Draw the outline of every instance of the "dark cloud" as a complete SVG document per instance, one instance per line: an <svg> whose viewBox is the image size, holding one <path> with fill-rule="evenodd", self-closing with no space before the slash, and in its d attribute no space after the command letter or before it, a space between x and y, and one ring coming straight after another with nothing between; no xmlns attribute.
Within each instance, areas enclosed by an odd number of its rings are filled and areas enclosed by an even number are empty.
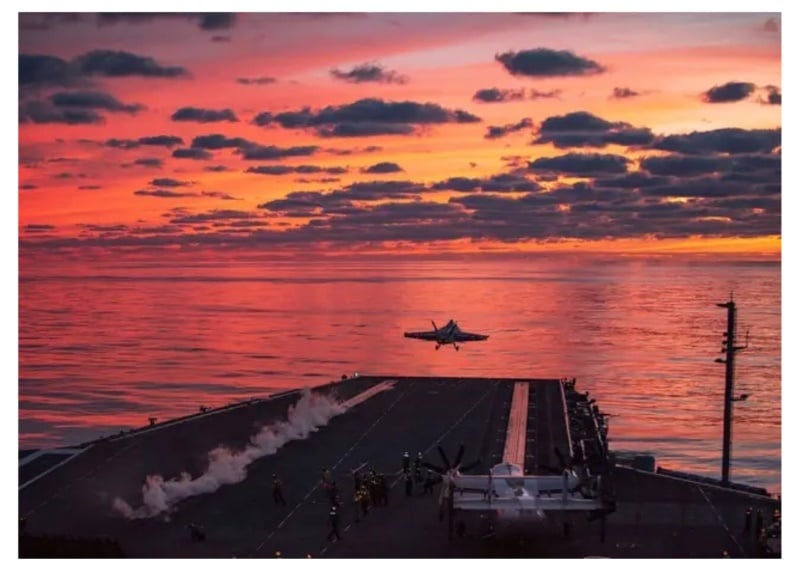
<svg viewBox="0 0 800 581"><path fill-rule="evenodd" d="M334 166L332 167L323 167L312 165L289 166L283 165L276 165L272 166L259 166L249 167L245 172L266 175L285 175L294 173L303 174L312 174L321 173L335 175L347 173L347 168Z"/></svg>
<svg viewBox="0 0 800 581"><path fill-rule="evenodd" d="M139 141L131 139L126 139L110 138L105 142L105 146L118 149L122 149L129 150L137 148L141 145Z"/></svg>
<svg viewBox="0 0 800 581"><path fill-rule="evenodd" d="M539 91L535 89L531 89L528 94L530 99L534 100L541 99L559 98L561 94L561 90L557 89L549 91Z"/></svg>
<svg viewBox="0 0 800 581"><path fill-rule="evenodd" d="M77 92L59 92L54 94L49 97L52 104L58 107L72 107L77 108L100 109L117 112L136 113L145 109L144 105L138 104L124 104L109 93L94 91L79 91Z"/></svg>
<svg viewBox="0 0 800 581"><path fill-rule="evenodd" d="M294 180L295 183L336 183L341 182L341 178L329 177L325 177L321 178L299 178Z"/></svg>
<svg viewBox="0 0 800 581"><path fill-rule="evenodd" d="M225 121L230 122L236 122L239 120L231 109L227 109L217 110L192 107L183 107L174 112L170 118L174 121L190 121L202 123L219 122Z"/></svg>
<svg viewBox="0 0 800 581"><path fill-rule="evenodd" d="M362 169L360 172L370 174L375 174L396 173L404 171L399 165L393 162L381 162Z"/></svg>
<svg viewBox="0 0 800 581"><path fill-rule="evenodd" d="M544 48L537 48L515 52L511 51L494 56L495 60L501 63L510 74L517 76L550 77L563 76L576 76L596 74L604 72L604 68L593 60L579 56L568 50L555 50Z"/></svg>
<svg viewBox="0 0 800 581"><path fill-rule="evenodd" d="M159 189L154 190L136 190L133 195L140 196L147 196L165 198L177 198L198 197L198 194L186 192L177 192L169 190Z"/></svg>
<svg viewBox="0 0 800 581"><path fill-rule="evenodd" d="M730 167L731 163L728 158L707 156L675 155L660 157L649 157L641 160L640 167L654 175L671 176L695 176L722 171Z"/></svg>
<svg viewBox="0 0 800 581"><path fill-rule="evenodd" d="M98 75L112 77L140 76L145 77L158 77L171 78L188 76L187 70L178 66L163 66L157 63L154 59L124 51L100 50L94 50L78 57L73 61L82 74L89 76Z"/></svg>
<svg viewBox="0 0 800 581"><path fill-rule="evenodd" d="M416 198L415 194L423 192L427 189L424 184L407 181L390 180L388 181L355 182L341 189L332 192L327 196L331 199L354 201L372 201L386 198L393 199L412 199Z"/></svg>
<svg viewBox="0 0 800 581"><path fill-rule="evenodd" d="M335 218L330 221L333 227L337 228L341 225L377 226L379 228L384 228L388 225L397 224L408 224L416 226L422 220L429 224L463 215L462 209L456 205L424 201L412 201L410 202L387 202L371 207L368 212L359 212ZM365 239L377 235L379 239L383 238L379 232L366 230ZM391 236L387 239L394 239L403 238L396 236L397 230L395 236ZM446 232L443 237L448 237ZM408 235L413 237L413 233Z"/></svg>
<svg viewBox="0 0 800 581"><path fill-rule="evenodd" d="M240 200L241 198L234 197L233 195L224 192L212 191L204 191L200 193L202 197L208 197L220 199L225 200Z"/></svg>
<svg viewBox="0 0 800 581"><path fill-rule="evenodd" d="M154 136L148 136L142 137L137 140L139 144L149 146L161 146L171 148L184 143L183 139L180 137L172 135L158 135Z"/></svg>
<svg viewBox="0 0 800 581"><path fill-rule="evenodd" d="M383 135L410 135L416 132L415 126L411 125L392 123L368 122L361 122L359 123L341 123L331 126L322 127L317 129L317 134L322 137L359 137Z"/></svg>
<svg viewBox="0 0 800 581"><path fill-rule="evenodd" d="M31 190L38 189L38 186L34 184L23 184L19 186L19 189L24 190Z"/></svg>
<svg viewBox="0 0 800 581"><path fill-rule="evenodd" d="M236 18L235 14L231 13L207 13L200 16L199 27L204 30L215 30L228 29L234 26Z"/></svg>
<svg viewBox="0 0 800 581"><path fill-rule="evenodd" d="M594 181L594 185L599 187L620 188L634 190L647 187L664 185L670 182L669 178L662 176L652 176L642 172L633 172L616 176L612 176L605 178L599 178Z"/></svg>
<svg viewBox="0 0 800 581"><path fill-rule="evenodd" d="M57 179L67 179L82 178L86 178L87 176L86 174L82 173L75 174L70 172L61 172L52 176Z"/></svg>
<svg viewBox="0 0 800 581"><path fill-rule="evenodd" d="M534 192L541 190L538 184L524 176L511 173L499 174L486 178L451 177L446 180L435 183L429 188L433 191L481 192L501 192L505 193Z"/></svg>
<svg viewBox="0 0 800 581"><path fill-rule="evenodd" d="M149 182L150 185L158 187L180 187L192 185L192 182L178 180L171 178L155 178Z"/></svg>
<svg viewBox="0 0 800 581"><path fill-rule="evenodd" d="M55 226L48 224L37 224L33 223L31 224L27 224L22 228L27 233L34 233L47 232L55 230Z"/></svg>
<svg viewBox="0 0 800 581"><path fill-rule="evenodd" d="M177 149L172 151L172 156L176 158L183 159L206 160L211 158L213 155L204 149L194 148L184 148L182 149Z"/></svg>
<svg viewBox="0 0 800 581"><path fill-rule="evenodd" d="M623 99L632 98L640 95L641 93L635 91L629 88L625 87L615 87L612 93L611 98L616 99Z"/></svg>
<svg viewBox="0 0 800 581"><path fill-rule="evenodd" d="M191 141L191 147L194 148L216 150L227 148L236 148L257 147L257 144L243 138L237 137L227 137L221 134L198 135Z"/></svg>
<svg viewBox="0 0 800 581"><path fill-rule="evenodd" d="M102 189L102 186L98 185L82 185L78 186L79 191L80 190L98 190Z"/></svg>
<svg viewBox="0 0 800 581"><path fill-rule="evenodd" d="M213 166L207 166L203 169L210 172L224 172L230 169L223 165L215 165Z"/></svg>
<svg viewBox="0 0 800 581"><path fill-rule="evenodd" d="M509 124L502 126L490 126L487 128L487 132L484 137L486 139L495 139L504 137L510 133L517 132L527 128L534 127L531 118L525 118L515 124Z"/></svg>
<svg viewBox="0 0 800 581"><path fill-rule="evenodd" d="M614 144L630 146L644 146L650 143L655 138L649 128L637 128L625 122L610 122L584 111L570 113L562 116L550 117L543 121L539 129L539 137L533 142L538 144L551 143L559 148L578 147L604 147L609 144Z"/></svg>
<svg viewBox="0 0 800 581"><path fill-rule="evenodd" d="M260 204L257 208L268 210L275 212L286 212L300 210L313 210L322 206L327 197L322 192L312 191L297 191L287 194L283 199L274 200Z"/></svg>
<svg viewBox="0 0 800 581"><path fill-rule="evenodd" d="M47 55L19 54L19 84L22 89L29 89L39 86L67 86L87 83L90 76L120 77L133 76L171 78L188 76L186 69L176 66L162 66L152 58L122 51L94 50L74 58L70 61Z"/></svg>
<svg viewBox="0 0 800 581"><path fill-rule="evenodd" d="M749 130L737 128L725 128L702 132L693 132L686 134L677 134L660 137L651 144L649 148L685 154L703 154L726 153L730 154L753 153L768 153L781 145L781 129L757 129Z"/></svg>
<svg viewBox="0 0 800 581"><path fill-rule="evenodd" d="M164 225L160 226L147 226L143 227L141 226L129 229L130 233L139 235L158 234L177 234L182 232L182 228L175 226Z"/></svg>
<svg viewBox="0 0 800 581"><path fill-rule="evenodd" d="M353 206L353 202L372 202L384 199L403 200L420 200L418 194L427 190L423 184L406 181L375 181L371 182L357 182L340 189L325 193L314 191L300 191L290 193L284 198L260 204L259 208L281 213L287 217L308 217L317 215L322 211L333 214L344 214L351 215L363 213L364 209Z"/></svg>
<svg viewBox="0 0 800 581"><path fill-rule="evenodd" d="M328 148L323 151L335 155L352 155L366 153L372 153L379 152L384 149L380 146L371 145L363 148Z"/></svg>
<svg viewBox="0 0 800 581"><path fill-rule="evenodd" d="M86 224L81 223L76 225L86 232L101 233L109 233L124 232L128 230L128 226L120 224L116 225L108 225Z"/></svg>
<svg viewBox="0 0 800 581"><path fill-rule="evenodd" d="M245 85L261 85L272 84L277 82L277 78L266 76L259 77L241 77L236 79L237 83Z"/></svg>
<svg viewBox="0 0 800 581"><path fill-rule="evenodd" d="M524 89L515 90L511 89L503 89L491 88L489 89L480 89L472 97L473 101L485 103L495 103L521 100L525 98L525 93Z"/></svg>
<svg viewBox="0 0 800 581"><path fill-rule="evenodd" d="M85 15L77 13L19 13L19 26L20 30L48 30L57 25L78 22L82 20Z"/></svg>
<svg viewBox="0 0 800 581"><path fill-rule="evenodd" d="M411 101L391 102L374 99L364 99L342 106L329 106L315 112L308 108L276 114L262 112L255 116L254 123L261 126L276 123L287 129L315 129L319 135L327 137L356 137L368 135L393 134L411 134L415 125L450 123L469 123L480 122L479 118L463 110L446 109L434 103L420 103Z"/></svg>
<svg viewBox="0 0 800 581"><path fill-rule="evenodd" d="M24 123L46 124L55 123L72 125L89 124L98 124L103 122L104 118L94 110L88 109L73 109L57 107L45 101L31 100L21 104L19 110L19 122Z"/></svg>
<svg viewBox="0 0 800 581"><path fill-rule="evenodd" d="M591 177L626 173L628 160L623 156L608 154L594 154L570 153L562 156L548 158L544 157L536 159L528 164L528 171L536 173L553 172L558 174Z"/></svg>
<svg viewBox="0 0 800 581"><path fill-rule="evenodd" d="M542 91L531 89L526 93L525 89L505 89L491 88L489 89L480 89L472 97L473 101L481 103L496 103L516 101L522 100L527 98L533 100L554 98L558 98L561 94L561 90Z"/></svg>
<svg viewBox="0 0 800 581"><path fill-rule="evenodd" d="M147 167L157 167L155 168L161 167L163 162L160 158L148 157L150 158L139 158L132 162L136 165L139 165Z"/></svg>
<svg viewBox="0 0 800 581"><path fill-rule="evenodd" d="M254 145L241 150L243 159L255 161L260 160L274 160L288 157L313 155L319 148L316 146L295 146L284 148L273 146L266 146Z"/></svg>
<svg viewBox="0 0 800 581"><path fill-rule="evenodd" d="M191 224L217 222L231 220L247 220L260 218L261 214L253 212L247 211L227 209L221 210L214 210L197 214L186 214L170 219L170 223L175 224Z"/></svg>
<svg viewBox="0 0 800 581"><path fill-rule="evenodd" d="M752 94L756 87L753 83L747 82L738 82L734 81L721 85L715 86L702 94L702 99L708 103L723 103L742 101Z"/></svg>
<svg viewBox="0 0 800 581"><path fill-rule="evenodd" d="M782 101L782 96L780 88L776 86L769 85L764 88L768 91L766 99L761 99L761 104L772 105L781 105Z"/></svg>
<svg viewBox="0 0 800 581"><path fill-rule="evenodd" d="M363 83L370 82L390 84L404 84L409 80L404 76L395 71L386 69L378 64L373 64L365 63L357 66L348 71L342 71L334 68L330 72L331 76L336 79L351 83Z"/></svg>
<svg viewBox="0 0 800 581"><path fill-rule="evenodd" d="M18 63L18 74L20 87L32 85L68 85L75 81L75 72L68 62L60 58L47 55L19 54Z"/></svg>
<svg viewBox="0 0 800 581"><path fill-rule="evenodd" d="M780 182L777 183L777 192L768 181L757 183L741 180L733 181L722 176L689 174L682 176L675 176L664 184L649 186L640 190L644 196L671 197L712 198L732 198L742 196L767 195L780 193Z"/></svg>
<svg viewBox="0 0 800 581"><path fill-rule="evenodd" d="M97 14L97 25L112 25L125 22L133 24L146 23L159 19L189 20L196 22L199 28L203 30L219 30L232 28L236 20L236 15L232 13L148 13L144 12L132 13L123 13L101 13Z"/></svg>
<svg viewBox="0 0 800 581"><path fill-rule="evenodd" d="M216 35L211 37L211 42L230 42L231 38L230 36L226 35Z"/></svg>

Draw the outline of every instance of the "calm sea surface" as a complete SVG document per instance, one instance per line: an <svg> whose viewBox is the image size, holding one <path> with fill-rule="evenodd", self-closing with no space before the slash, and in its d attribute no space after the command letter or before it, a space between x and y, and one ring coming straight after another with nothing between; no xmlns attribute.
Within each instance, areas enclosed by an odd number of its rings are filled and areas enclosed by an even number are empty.
<svg viewBox="0 0 800 581"><path fill-rule="evenodd" d="M326 383L344 373L521 377L577 377L579 390L589 390L605 412L611 413L610 438L614 450L652 452L661 466L717 477L720 469L724 366L717 364L726 311L715 306L735 291L741 334L750 327L750 347L738 356L737 393L750 392L748 401L736 404L732 472L734 480L781 490L780 263L565 259L541 258L528 260L249 262L100 262L89 265L20 261L19 396L20 448L73 444L146 423L149 416L165 419L275 390ZM465 331L490 333L489 341L463 345L460 351L402 337L405 330L426 330L453 317Z"/></svg>

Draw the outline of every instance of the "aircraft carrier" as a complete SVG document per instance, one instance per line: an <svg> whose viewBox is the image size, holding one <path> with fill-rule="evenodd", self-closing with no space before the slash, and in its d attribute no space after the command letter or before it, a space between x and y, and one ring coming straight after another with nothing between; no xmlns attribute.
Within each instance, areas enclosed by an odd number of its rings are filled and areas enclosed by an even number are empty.
<svg viewBox="0 0 800 581"><path fill-rule="evenodd" d="M186 498L147 518L126 518L114 505L119 498L135 510L142 506L144 481L154 473L171 480L186 472L195 479L208 469L210 451L222 444L234 451L244 449L261 427L285 420L290 407L298 404L308 390L293 390L160 423L153 419L149 425L72 448L21 456L19 477L20 557L82 556L87 557L282 558L619 557L754 557L777 552L755 531L779 518L779 501L758 489L724 487L717 482L658 472L651 466L625 467L616 463L609 448L607 419L589 393L562 379L361 376L347 378L310 390L344 403L334 417L304 438L291 439L274 452L251 461L243 480ZM484 474L513 453L528 474L559 474L580 449L581 462L594 474L603 475L602 509L566 519L550 517L535 527L507 530L497 527L490 514L470 519L440 519L437 484L434 494L426 494L418 482L408 497L402 472L402 455L408 451L412 460L421 452L426 463L442 463L439 447L452 459L463 444L465 461L480 459L469 474ZM353 471L368 469L387 475L390 500L359 519L354 499ZM329 501L319 479L327 467L341 492L339 540L330 540ZM286 507L273 502L273 473L282 478Z"/></svg>

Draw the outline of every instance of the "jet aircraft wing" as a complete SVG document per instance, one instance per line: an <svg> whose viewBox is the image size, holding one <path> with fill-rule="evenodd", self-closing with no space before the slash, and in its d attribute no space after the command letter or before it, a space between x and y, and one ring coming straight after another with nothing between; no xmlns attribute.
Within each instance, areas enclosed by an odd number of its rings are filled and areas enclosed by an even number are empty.
<svg viewBox="0 0 800 581"><path fill-rule="evenodd" d="M489 336L487 335L458 331L453 335L453 339L458 342L479 341L486 340Z"/></svg>
<svg viewBox="0 0 800 581"><path fill-rule="evenodd" d="M434 331L420 331L416 332L405 332L404 336L408 338L420 339L424 340L433 341L437 340L437 333Z"/></svg>

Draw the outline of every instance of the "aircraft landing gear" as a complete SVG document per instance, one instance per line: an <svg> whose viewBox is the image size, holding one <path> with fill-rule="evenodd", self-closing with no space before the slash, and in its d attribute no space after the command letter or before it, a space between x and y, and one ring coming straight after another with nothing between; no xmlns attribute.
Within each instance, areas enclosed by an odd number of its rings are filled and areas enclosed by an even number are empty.
<svg viewBox="0 0 800 581"><path fill-rule="evenodd" d="M453 344L456 351L460 350L459 349L458 345L454 343L455 344Z"/></svg>
<svg viewBox="0 0 800 581"><path fill-rule="evenodd" d="M437 343L435 346L435 350L439 350L441 346L441 345Z"/></svg>

